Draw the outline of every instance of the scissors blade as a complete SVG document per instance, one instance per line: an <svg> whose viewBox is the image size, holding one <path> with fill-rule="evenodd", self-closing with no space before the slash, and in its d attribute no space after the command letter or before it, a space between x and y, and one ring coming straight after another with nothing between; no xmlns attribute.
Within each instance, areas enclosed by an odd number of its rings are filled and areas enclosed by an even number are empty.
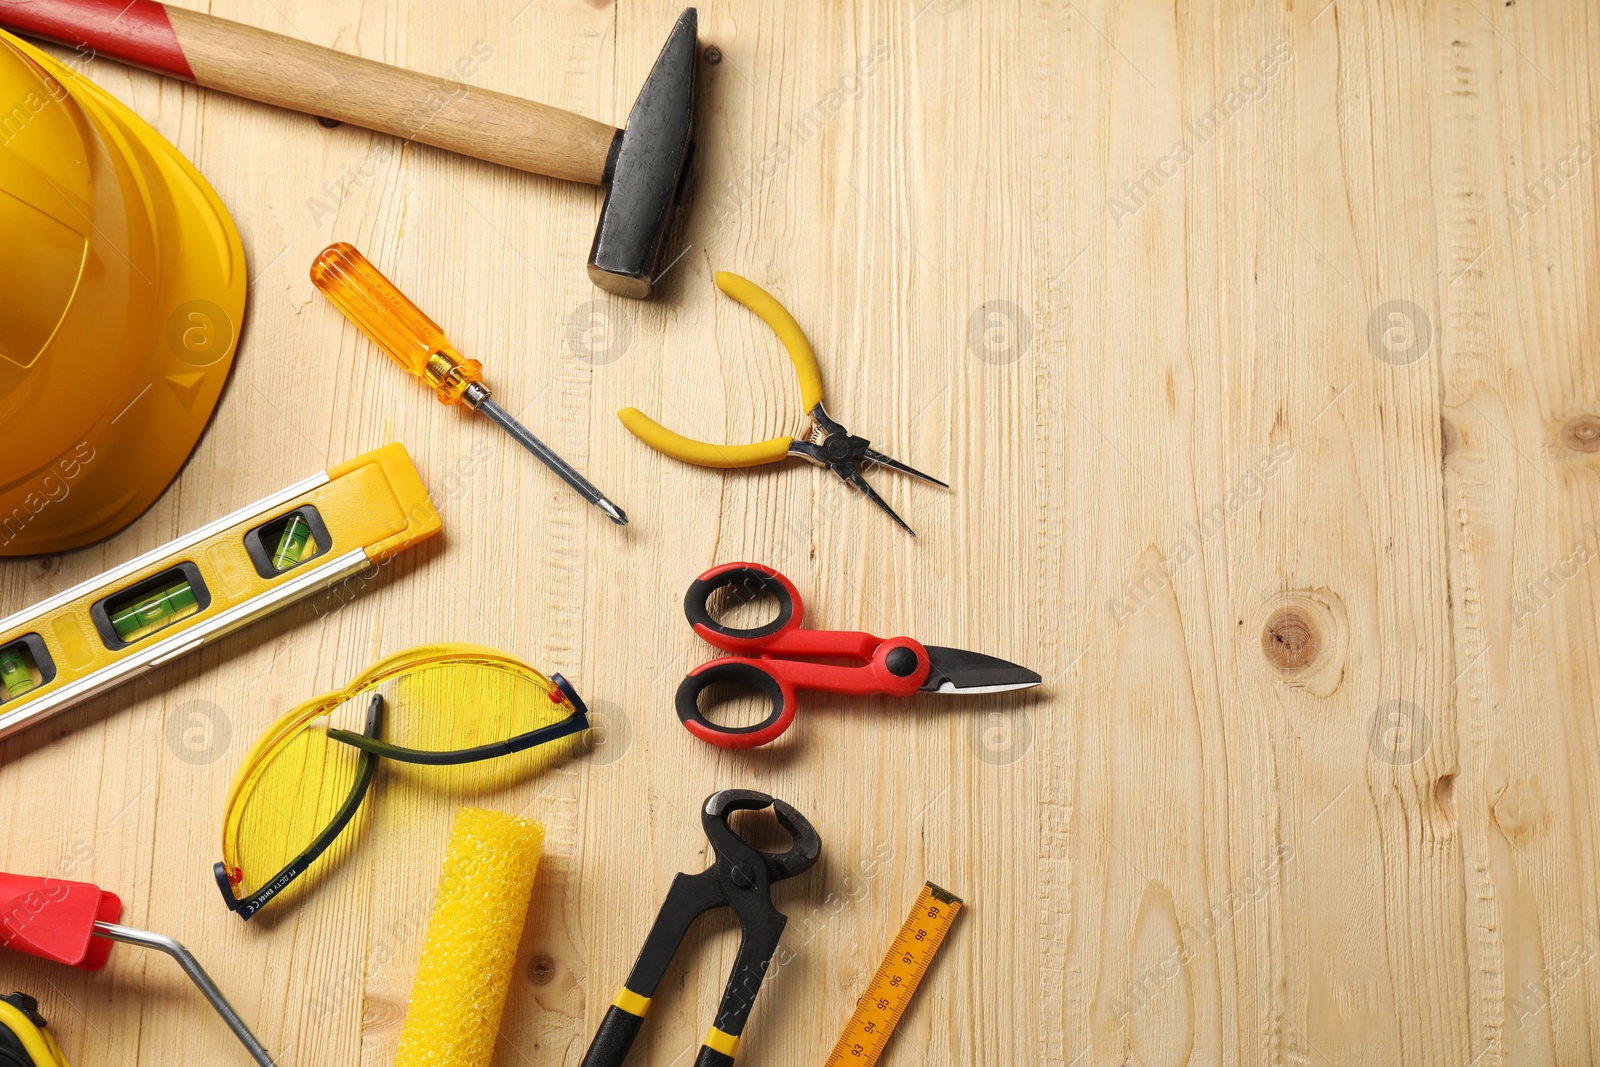
<svg viewBox="0 0 1600 1067"><path fill-rule="evenodd" d="M857 488L885 512L903 529L914 537L917 533L888 505L870 485L851 462L831 463L831 469L842 479Z"/></svg>
<svg viewBox="0 0 1600 1067"><path fill-rule="evenodd" d="M932 484L945 488L949 488L948 483L935 478L875 450L868 448L863 453L864 458L876 464L882 465Z"/></svg>
<svg viewBox="0 0 1600 1067"><path fill-rule="evenodd" d="M1004 692L1035 687L1043 683L1040 675L1033 671L1002 659L961 649L925 645L930 659L930 673L921 691L969 695Z"/></svg>

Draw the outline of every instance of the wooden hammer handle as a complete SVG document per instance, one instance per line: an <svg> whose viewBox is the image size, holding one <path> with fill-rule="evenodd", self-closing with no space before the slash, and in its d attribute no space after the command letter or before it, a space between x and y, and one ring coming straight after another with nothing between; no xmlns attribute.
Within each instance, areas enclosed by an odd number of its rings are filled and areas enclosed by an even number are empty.
<svg viewBox="0 0 1600 1067"><path fill-rule="evenodd" d="M0 24L23 34L51 40L253 100L369 128L513 168L596 185L602 184L616 128L557 108L372 61L224 19L147 0L0 0Z"/></svg>

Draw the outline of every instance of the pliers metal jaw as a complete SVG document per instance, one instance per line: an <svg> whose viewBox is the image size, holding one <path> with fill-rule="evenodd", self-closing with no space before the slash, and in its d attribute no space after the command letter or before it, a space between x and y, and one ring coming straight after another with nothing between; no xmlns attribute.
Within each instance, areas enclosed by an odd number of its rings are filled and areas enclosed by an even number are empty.
<svg viewBox="0 0 1600 1067"><path fill-rule="evenodd" d="M948 488L946 483L872 449L867 439L852 434L842 425L829 416L822 403L818 402L809 412L814 428L809 440L793 440L788 447L789 455L798 456L830 470L837 476L860 491L890 516L903 529L915 537L915 532L866 481L860 468L860 464L878 464L941 487Z"/></svg>
<svg viewBox="0 0 1600 1067"><path fill-rule="evenodd" d="M809 870L820 854L820 838L807 819L791 806L757 790L723 790L707 798L702 810L702 825L716 857L712 866L698 874L677 874L630 975L603 1019L583 1060L582 1067L620 1067L641 1028L653 994L691 925L701 914L718 907L731 907L741 924L742 941L715 1020L696 1059L694 1067L731 1067L743 1029L788 919L770 901L770 885ZM756 849L733 830L727 820L734 811L770 808L793 841L790 850L780 854Z"/></svg>
<svg viewBox="0 0 1600 1067"><path fill-rule="evenodd" d="M916 533L867 483L858 464L873 463L948 489L948 484L870 448L869 440L853 435L825 412L820 368L809 340L793 317L773 296L747 279L726 271L716 274L716 283L723 291L753 311L774 330L788 351L800 385L803 407L814 423L808 440L782 436L744 445L717 445L685 437L666 428L636 408L624 408L617 413L626 428L652 448L681 461L712 468L735 469L782 461L794 455L826 468L863 493L909 533Z"/></svg>

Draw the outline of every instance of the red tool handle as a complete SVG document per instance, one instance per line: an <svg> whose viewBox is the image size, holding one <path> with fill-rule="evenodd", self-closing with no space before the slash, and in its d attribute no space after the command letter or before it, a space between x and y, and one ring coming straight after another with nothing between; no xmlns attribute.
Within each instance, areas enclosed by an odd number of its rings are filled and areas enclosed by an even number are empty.
<svg viewBox="0 0 1600 1067"><path fill-rule="evenodd" d="M795 692L801 689L857 696L881 695L908 696L918 691L932 668L926 647L906 636L884 639L862 632L801 629L804 605L792 582L773 568L751 563L731 563L708 570L691 585L685 597L684 610L695 631L711 645L741 654L714 660L691 671L679 686L675 708L686 729L703 740L723 748L746 749L763 745L779 737L793 721L796 707ZM764 721L749 727L726 727L708 720L699 708L699 696L718 682L756 689L767 696L773 709ZM715 593L747 602L767 594L778 602L777 617L763 626L741 629L726 626L711 616L708 603ZM793 657L856 661L860 666L819 663Z"/></svg>
<svg viewBox="0 0 1600 1067"><path fill-rule="evenodd" d="M543 104L467 86L458 81L409 71L195 11L146 0L0 0L0 25L19 33L56 42L239 96L380 131L515 168L591 184L602 184L616 128Z"/></svg>
<svg viewBox="0 0 1600 1067"><path fill-rule="evenodd" d="M106 964L113 943L92 937L96 922L115 923L120 917L122 904L118 897L87 883L0 873L0 946L87 970L98 970Z"/></svg>

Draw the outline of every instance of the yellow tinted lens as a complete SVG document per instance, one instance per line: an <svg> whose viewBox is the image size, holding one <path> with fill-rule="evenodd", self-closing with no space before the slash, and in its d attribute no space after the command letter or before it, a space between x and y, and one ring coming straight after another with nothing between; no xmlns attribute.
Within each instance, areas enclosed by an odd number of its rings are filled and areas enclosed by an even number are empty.
<svg viewBox="0 0 1600 1067"><path fill-rule="evenodd" d="M402 675L379 687L389 701L382 736L385 741L407 748L431 752L457 751L503 741L566 719L574 711L553 684L542 675L517 663L480 661L445 661ZM565 739L509 756L448 767L431 767L384 760L383 775L422 780L435 790L475 792L496 789L524 779L569 751Z"/></svg>
<svg viewBox="0 0 1600 1067"><path fill-rule="evenodd" d="M352 747L331 742L325 733L329 724L359 731L364 727L367 697L359 695L331 709L331 718L322 718L287 736L260 760L251 788L239 798L234 815L237 820L236 855L228 860L240 869L244 878L237 888L238 896L248 896L265 887L331 824L357 781L360 753ZM286 899L304 891L336 866L358 838L365 820L359 812L338 839L279 899Z"/></svg>
<svg viewBox="0 0 1600 1067"><path fill-rule="evenodd" d="M399 747L429 752L453 752L504 741L569 718L575 709L550 679L512 657L475 645L435 645L413 648L378 662L343 689L309 701L284 717L256 744L230 789L223 831L223 862L243 875L234 892L241 900L265 888L331 824L357 782L361 751L326 735L329 727L362 733L373 693L386 700L378 738ZM273 901L294 898L336 869L361 837L368 809L388 792L390 803L421 802L420 790L482 795L517 783L582 747L581 737L574 735L515 754L454 766L416 765L380 757L366 801L334 844Z"/></svg>

